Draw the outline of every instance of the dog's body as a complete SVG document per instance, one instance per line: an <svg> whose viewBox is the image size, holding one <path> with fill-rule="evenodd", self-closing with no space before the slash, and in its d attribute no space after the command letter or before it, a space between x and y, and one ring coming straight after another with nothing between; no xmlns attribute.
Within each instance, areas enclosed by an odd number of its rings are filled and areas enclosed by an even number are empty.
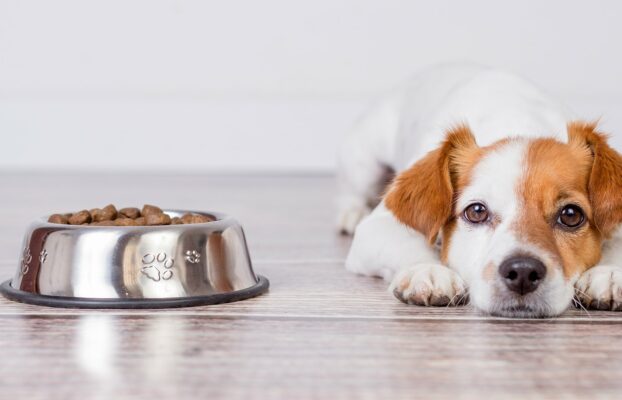
<svg viewBox="0 0 622 400"><path fill-rule="evenodd" d="M399 299L408 303L431 305L457 304L469 294L472 303L481 310L495 314L517 316L548 316L560 314L568 307L576 289L582 302L601 308L619 309L622 303L622 157L608 146L604 137L591 124L571 123L573 117L567 110L530 83L509 73L473 66L446 66L427 71L385 99L361 121L345 140L340 153L339 229L348 233L356 231L346 265L350 271L392 280L391 289ZM399 174L371 215L370 210L380 199L388 170Z"/></svg>

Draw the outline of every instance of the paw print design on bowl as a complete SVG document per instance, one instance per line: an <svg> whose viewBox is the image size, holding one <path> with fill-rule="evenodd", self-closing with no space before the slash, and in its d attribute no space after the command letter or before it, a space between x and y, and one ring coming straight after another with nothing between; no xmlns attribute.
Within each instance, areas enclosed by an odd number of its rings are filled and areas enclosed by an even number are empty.
<svg viewBox="0 0 622 400"><path fill-rule="evenodd" d="M188 262L192 264L196 264L200 262L201 255L198 251L194 250L187 250L185 253L185 257L184 257Z"/></svg>
<svg viewBox="0 0 622 400"><path fill-rule="evenodd" d="M174 260L168 257L164 251L156 254L146 253L142 259L143 266L140 271L148 278L156 282L163 280L170 280L173 276L172 268L174 264Z"/></svg>
<svg viewBox="0 0 622 400"><path fill-rule="evenodd" d="M32 256L29 247L25 247L23 251L22 259L20 269L21 274L24 275L28 273L29 269L29 264L30 264L32 260Z"/></svg>
<svg viewBox="0 0 622 400"><path fill-rule="evenodd" d="M44 249L40 252L39 256L39 260L42 265L46 260L48 255L48 254L47 250Z"/></svg>

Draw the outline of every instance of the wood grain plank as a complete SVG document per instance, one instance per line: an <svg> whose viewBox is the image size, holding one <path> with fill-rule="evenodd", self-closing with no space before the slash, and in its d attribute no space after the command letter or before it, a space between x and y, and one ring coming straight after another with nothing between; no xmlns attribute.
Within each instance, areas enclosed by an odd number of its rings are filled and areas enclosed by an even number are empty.
<svg viewBox="0 0 622 400"><path fill-rule="evenodd" d="M281 398L309 399L316 398L515 398L612 398L622 390L622 329L612 324L506 322L466 321L400 321L316 320L289 318L221 318L209 316L118 316L94 314L90 316L1 316L3 331L0 340L4 353L0 363L2 389L17 398L119 398L130 397L153 398Z"/></svg>

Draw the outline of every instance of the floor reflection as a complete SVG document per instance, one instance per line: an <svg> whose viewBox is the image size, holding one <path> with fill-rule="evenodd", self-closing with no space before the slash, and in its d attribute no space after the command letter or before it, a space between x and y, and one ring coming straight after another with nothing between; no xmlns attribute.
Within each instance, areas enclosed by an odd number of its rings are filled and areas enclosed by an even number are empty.
<svg viewBox="0 0 622 400"><path fill-rule="evenodd" d="M114 379L118 373L115 367L115 361L119 345L119 334L115 326L114 316L108 315L88 315L82 317L78 320L74 353L75 359L82 370L95 378L104 379Z"/></svg>

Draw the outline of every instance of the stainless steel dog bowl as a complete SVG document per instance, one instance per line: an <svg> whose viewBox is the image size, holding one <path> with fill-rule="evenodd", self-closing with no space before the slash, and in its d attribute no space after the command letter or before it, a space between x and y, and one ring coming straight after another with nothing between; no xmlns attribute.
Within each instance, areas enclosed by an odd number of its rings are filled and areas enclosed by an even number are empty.
<svg viewBox="0 0 622 400"><path fill-rule="evenodd" d="M181 210L165 210L171 217L180 216L187 212L212 216L217 220L212 222L182 225L117 227L99 226L75 226L48 223L46 218L32 224L26 233L21 258L14 277L0 286L1 293L9 299L32 304L60 307L103 308L150 308L179 307L236 301L255 296L267 290L269 284L266 278L254 274L242 228L232 217L214 212L207 213Z"/></svg>

